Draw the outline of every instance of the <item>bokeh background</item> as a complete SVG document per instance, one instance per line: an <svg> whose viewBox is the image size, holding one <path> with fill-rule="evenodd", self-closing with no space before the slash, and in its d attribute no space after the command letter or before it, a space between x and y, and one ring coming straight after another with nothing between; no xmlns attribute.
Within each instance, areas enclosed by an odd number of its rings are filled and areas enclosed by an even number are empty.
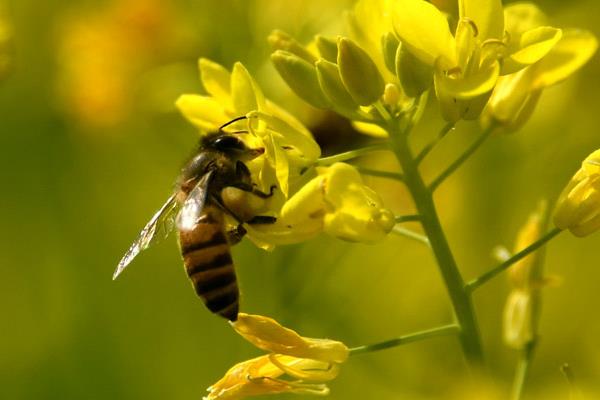
<svg viewBox="0 0 600 400"><path fill-rule="evenodd" d="M352 148L365 142L341 122L310 110L287 91L268 63L267 34L278 27L306 41L320 31L339 33L340 14L352 1L198 0L1 0L0 5L0 175L2 179L0 246L0 398L10 399L196 399L234 363L261 354L205 309L189 287L173 237L142 255L117 282L110 281L115 265L147 220L169 194L178 171L197 140L197 133L173 109L177 94L201 92L195 62L200 55L230 66L240 59L257 78L269 97L287 105L312 128L327 152ZM354 347L449 322L451 316L448 300L429 250L405 238L391 236L379 245L354 245L326 237L266 253L245 242L233 249L246 311L270 316L308 336L337 338ZM546 92L532 120L518 134L493 137L475 157L443 186L437 196L447 233L465 276L472 278L493 265L492 249L501 243L511 248L516 232L541 198L554 198L587 154L600 147L600 68L598 55L575 78ZM501 315L508 288L504 275L477 292L475 301L495 382L478 388L464 386L465 367L455 338L440 338L352 358L331 386L331 399L404 399L505 398L515 367L516 353L501 343ZM599 233L581 241L563 233L547 250L547 272L563 277L561 286L545 290L540 343L527 387L528 399L567 398L568 386L558 367L568 361L586 398L600 397L600 271L598 263ZM556 26L581 26L600 36L600 3L594 0L539 0ZM476 136L477 125L463 123L434 153L423 169L431 176ZM399 213L411 210L403 188L372 177L368 182L381 193L389 206ZM421 142L443 125L432 110L417 140ZM393 161L377 158L385 166Z"/></svg>

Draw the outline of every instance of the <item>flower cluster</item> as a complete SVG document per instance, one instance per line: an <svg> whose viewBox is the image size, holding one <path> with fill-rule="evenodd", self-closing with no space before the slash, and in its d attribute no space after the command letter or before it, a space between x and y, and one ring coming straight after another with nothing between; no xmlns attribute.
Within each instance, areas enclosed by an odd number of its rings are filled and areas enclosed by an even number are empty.
<svg viewBox="0 0 600 400"><path fill-rule="evenodd" d="M209 393L205 400L227 399L232 400L254 395L284 393L327 395L330 391L324 383L335 378L338 374L340 365L348 358L349 350L342 342L326 339L318 339L302 337L294 331L282 326L274 320L263 316L240 313L237 321L231 324L235 331L255 346L269 353L268 354L236 364L217 382L208 389Z"/></svg>
<svg viewBox="0 0 600 400"><path fill-rule="evenodd" d="M500 0L458 0L459 15L449 17L426 0L365 1L361 0L347 16L348 37L340 36L336 39L317 36L313 44L304 47L282 32L273 32L271 43L276 50L271 57L280 74L296 94L315 107L331 109L353 120L359 129L378 136L386 135L379 126L377 114L374 109L383 106L394 116L405 114L409 117L417 99L433 85L442 116L451 122L481 118L484 125L497 124L512 129L519 127L531 113L542 90L565 79L588 61L598 47L595 37L587 31L570 29L564 30L549 26L543 13L533 3L517 3L503 8Z"/></svg>
<svg viewBox="0 0 600 400"><path fill-rule="evenodd" d="M13 34L12 26L10 24L7 13L2 3L0 3L0 78L2 77L9 71L12 60L12 52L11 50Z"/></svg>
<svg viewBox="0 0 600 400"><path fill-rule="evenodd" d="M355 168L347 164L337 164L316 169L317 176L307 182L306 177L320 155L320 149L308 130L294 117L266 98L257 83L241 63L236 63L231 73L220 65L202 58L199 63L202 82L209 95L188 94L180 96L176 103L183 115L203 133L214 131L227 122L241 116L246 117L228 127L239 134L249 147L266 149L264 154L247 163L255 182L264 192L273 186L279 188L271 200L263 201L247 193L235 193L240 196L247 196L247 204L253 204L255 214L271 213L278 221L265 227L247 226L248 238L263 248L269 249L276 245L300 242L323 232L346 240L368 242L380 241L393 228L394 218L391 212L385 208L379 196L363 184L360 175ZM237 191L229 187L230 192Z"/></svg>
<svg viewBox="0 0 600 400"><path fill-rule="evenodd" d="M600 229L600 150L596 150L583 161L582 166L573 177L562 193L558 201L554 216L554 222L557 227L561 229L568 229L575 235L579 237L586 236Z"/></svg>
<svg viewBox="0 0 600 400"><path fill-rule="evenodd" d="M547 282L543 275L543 252L539 250L514 264L509 271L509 279L512 289L507 300L504 311L504 340L508 346L518 349L522 349L536 339L541 300L540 290ZM527 221L518 234L514 249L514 254L526 248L540 238L544 232L544 228L546 224L547 207L544 201L536 211L532 213Z"/></svg>

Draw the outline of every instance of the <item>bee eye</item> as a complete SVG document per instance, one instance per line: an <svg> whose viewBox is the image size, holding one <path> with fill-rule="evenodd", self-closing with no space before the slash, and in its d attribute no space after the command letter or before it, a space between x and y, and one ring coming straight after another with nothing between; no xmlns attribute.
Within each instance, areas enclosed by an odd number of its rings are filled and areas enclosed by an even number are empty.
<svg viewBox="0 0 600 400"><path fill-rule="evenodd" d="M215 139L213 143L215 148L221 151L241 150L245 150L246 147L242 141L235 137L231 136L222 136Z"/></svg>

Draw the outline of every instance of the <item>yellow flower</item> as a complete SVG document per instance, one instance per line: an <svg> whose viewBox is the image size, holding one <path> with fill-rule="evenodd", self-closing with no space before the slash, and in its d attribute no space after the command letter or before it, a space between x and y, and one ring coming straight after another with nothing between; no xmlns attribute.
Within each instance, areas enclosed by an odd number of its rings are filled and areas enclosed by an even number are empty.
<svg viewBox="0 0 600 400"><path fill-rule="evenodd" d="M517 72L500 77L489 101L482 115L482 123L488 126L492 123L500 124L507 131L514 131L520 128L528 119L535 108L543 90L566 79L584 65L590 59L597 49L597 41L593 34L587 31L572 29L563 30L562 37L541 60ZM515 31L531 25L543 23L545 18L541 12L527 8L523 4L512 6L507 14L507 21L511 21Z"/></svg>
<svg viewBox="0 0 600 400"><path fill-rule="evenodd" d="M313 163L320 155L320 149L309 132L298 120L281 108L264 97L262 90L244 66L240 63L235 64L231 73L218 64L206 59L200 59L199 66L203 85L209 95L184 94L177 100L176 105L187 120L199 128L202 135L218 130L220 126L236 118L247 116L248 118L232 125L231 129L238 131L245 131L250 134L240 136L250 148L265 148L265 154L247 163L255 182L265 192L274 184L280 188L276 195L273 204L281 203L288 195L290 185L300 176L300 172Z"/></svg>
<svg viewBox="0 0 600 400"><path fill-rule="evenodd" d="M240 313L236 322L232 323L233 328L246 339L259 348L270 353L238 364L228 370L223 378L209 388L209 394L204 400L228 399L233 400L255 395L285 393L327 395L330 389L323 383L335 378L339 371L339 365L347 359L349 352L347 347L342 343L335 340L306 338L292 330L282 326L274 320L263 316Z"/></svg>
<svg viewBox="0 0 600 400"><path fill-rule="evenodd" d="M361 176L355 168L345 163L337 163L330 166L316 169L319 175L307 183L284 204L275 224L263 228L249 227L248 231L250 238L263 247L268 247L273 245L294 243L305 240L323 232L347 241L372 243L383 239L395 225L393 213L384 207L382 200L374 191L363 184Z"/></svg>
<svg viewBox="0 0 600 400"><path fill-rule="evenodd" d="M7 73L10 68L12 58L12 54L11 48L12 44L13 34L12 26L10 25L6 11L4 9L3 4L0 3L0 79Z"/></svg>
<svg viewBox="0 0 600 400"><path fill-rule="evenodd" d="M514 35L505 37L505 26L501 0L459 0L459 22L454 35L450 31L446 16L433 5L423 0L400 0L395 3L394 18L395 31L412 53L424 63L434 67L434 80L436 93L444 118L450 121L456 121L460 119L474 119L479 116L500 74L510 72L501 64L510 65L512 72L538 61L551 49L560 38L560 30L545 26L524 30L522 25L517 27L508 20L506 30L513 30Z"/></svg>
<svg viewBox="0 0 600 400"><path fill-rule="evenodd" d="M509 270L509 278L512 288L505 305L503 316L503 334L505 343L509 346L516 349L523 349L536 339L541 303L541 289L552 281L545 277L543 271L543 250L537 250L511 266ZM530 215L527 221L518 234L514 249L515 254L523 250L538 240L543 233L547 220L547 205L545 201L540 203L538 209Z"/></svg>
<svg viewBox="0 0 600 400"><path fill-rule="evenodd" d="M541 276L542 254L540 251L536 251L520 260L510 267L508 273L510 281L513 287L524 289L532 287L540 287ZM523 250L538 240L543 233L544 228L546 224L546 217L547 207L546 202L541 202L537 210L530 215L526 223L518 232L513 252L515 254Z"/></svg>
<svg viewBox="0 0 600 400"><path fill-rule="evenodd" d="M560 196L557 205L554 216L554 222L557 227L561 229L568 229L576 236L581 237L586 236L600 229L600 149L591 154L583 161L582 166L573 177Z"/></svg>
<svg viewBox="0 0 600 400"><path fill-rule="evenodd" d="M505 343L509 346L516 349L522 349L536 339L537 323L539 315L540 300L540 295L539 290L514 289L510 293L504 309L503 320L503 335Z"/></svg>

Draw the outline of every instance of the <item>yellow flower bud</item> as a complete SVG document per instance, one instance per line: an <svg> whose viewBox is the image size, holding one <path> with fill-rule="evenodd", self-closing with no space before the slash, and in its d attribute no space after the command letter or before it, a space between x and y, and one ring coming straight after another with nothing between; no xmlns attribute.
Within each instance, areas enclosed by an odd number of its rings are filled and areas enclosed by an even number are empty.
<svg viewBox="0 0 600 400"><path fill-rule="evenodd" d="M292 90L302 99L317 108L327 108L331 105L323 93L319 84L316 69L312 64L294 54L281 50L277 50L271 55L271 59L275 67L281 76Z"/></svg>
<svg viewBox="0 0 600 400"><path fill-rule="evenodd" d="M406 94L411 97L417 97L430 88L433 82L433 68L427 65L422 62L403 46L401 45L397 50L395 61L395 70L397 75Z"/></svg>
<svg viewBox="0 0 600 400"><path fill-rule="evenodd" d="M296 41L293 37L286 33L280 30L274 30L267 38L269 44L274 51L279 50L283 50L287 52L291 53L301 58L311 64L315 62L317 58L305 47Z"/></svg>
<svg viewBox="0 0 600 400"><path fill-rule="evenodd" d="M543 279L541 258L543 257L543 250L538 250L533 253L520 260L510 267L508 271L509 278L511 283L514 287L522 289L531 288L540 288L544 284ZM513 252L515 254L523 250L538 240L543 233L546 222L547 205L545 201L540 203L538 209L530 215L524 226L519 230Z"/></svg>
<svg viewBox="0 0 600 400"><path fill-rule="evenodd" d="M319 35L318 34L315 38L316 45L320 55L322 58L330 62L335 63L337 62L337 56L338 52L337 45L337 40Z"/></svg>
<svg viewBox="0 0 600 400"><path fill-rule="evenodd" d="M396 56L400 43L397 37L392 32L388 32L384 34L381 40L381 44L383 53L384 62L389 71L396 74Z"/></svg>
<svg viewBox="0 0 600 400"><path fill-rule="evenodd" d="M355 43L349 39L345 38L338 39L338 56L337 63L339 67L342 81L348 91L357 103L364 106L370 105L379 99L384 90L384 81L376 65L367 53Z"/></svg>
<svg viewBox="0 0 600 400"><path fill-rule="evenodd" d="M509 346L516 349L523 349L536 338L537 324L540 306L540 297L539 290L531 290L515 289L510 293L504 309L503 320L503 335L505 343Z"/></svg>
<svg viewBox="0 0 600 400"><path fill-rule="evenodd" d="M345 240L359 242L375 242L383 239L392 229L395 224L394 216L391 211L383 207L383 203L379 196L372 190L364 185L358 171L350 165L342 163L336 163L320 173L324 180L324 197L326 205L324 220L324 232Z"/></svg>
<svg viewBox="0 0 600 400"><path fill-rule="evenodd" d="M323 91L330 101L334 109L339 109L342 113L347 112L351 112L357 109L358 105L346 89L341 79L338 66L334 63L321 59L316 64L318 79Z"/></svg>
<svg viewBox="0 0 600 400"><path fill-rule="evenodd" d="M568 229L576 236L581 237L586 236L600 229L600 150L597 150L584 160L580 169L573 177L559 198L554 216L554 222L557 227L563 229Z"/></svg>

